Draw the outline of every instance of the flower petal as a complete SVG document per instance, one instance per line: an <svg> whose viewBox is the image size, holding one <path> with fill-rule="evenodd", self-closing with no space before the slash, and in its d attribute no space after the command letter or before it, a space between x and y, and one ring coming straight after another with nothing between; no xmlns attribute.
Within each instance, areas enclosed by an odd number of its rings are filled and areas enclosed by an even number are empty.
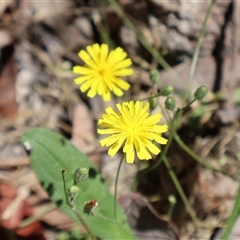
<svg viewBox="0 0 240 240"><path fill-rule="evenodd" d="M96 97L94 96L98 93L93 89L92 88L88 91L87 96L91 98Z"/></svg>
<svg viewBox="0 0 240 240"><path fill-rule="evenodd" d="M87 68L89 67L74 66L73 69L73 73L78 74L85 75L92 74L92 69Z"/></svg>
<svg viewBox="0 0 240 240"><path fill-rule="evenodd" d="M128 82L124 81L123 80L119 78L115 78L114 82L115 82L118 87L124 90L128 90L130 88L130 84Z"/></svg>
<svg viewBox="0 0 240 240"><path fill-rule="evenodd" d="M125 148L125 152L123 148L123 150L126 154L126 162L129 163L133 163L134 161L135 156L135 152L134 149L133 144L129 145L128 146L127 151Z"/></svg>
<svg viewBox="0 0 240 240"><path fill-rule="evenodd" d="M129 76L133 74L133 70L131 69L122 69L114 71L114 75L117 76Z"/></svg>
<svg viewBox="0 0 240 240"><path fill-rule="evenodd" d="M122 145L125 139L123 138L121 139L120 139L111 146L108 152L110 156L113 156L118 152Z"/></svg>
<svg viewBox="0 0 240 240"><path fill-rule="evenodd" d="M93 62L93 60L87 52L83 50L82 49L79 53L79 57L90 67L93 69L97 70L98 68L98 66L94 60Z"/></svg>
<svg viewBox="0 0 240 240"><path fill-rule="evenodd" d="M99 56L100 48L99 44L94 44L90 46L89 46L85 49L87 49L87 51L91 57L96 63L99 62Z"/></svg>
<svg viewBox="0 0 240 240"><path fill-rule="evenodd" d="M92 77L88 75L86 76L82 76L74 79L74 81L76 84L80 84L86 81L87 80L91 79Z"/></svg>
<svg viewBox="0 0 240 240"><path fill-rule="evenodd" d="M122 61L120 61L113 66L111 67L113 71L119 70L120 69L127 68L132 65L132 63L131 59L128 58Z"/></svg>
<svg viewBox="0 0 240 240"><path fill-rule="evenodd" d="M100 60L101 64L104 64L106 62L108 54L109 51L108 46L107 44L102 44L100 50Z"/></svg>

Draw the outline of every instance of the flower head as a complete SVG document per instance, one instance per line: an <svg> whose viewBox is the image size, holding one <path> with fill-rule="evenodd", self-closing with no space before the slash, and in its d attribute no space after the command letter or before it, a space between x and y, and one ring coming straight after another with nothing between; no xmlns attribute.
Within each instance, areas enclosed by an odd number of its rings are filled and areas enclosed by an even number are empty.
<svg viewBox="0 0 240 240"><path fill-rule="evenodd" d="M111 96L110 93L111 92L118 96L123 96L123 90L128 90L130 86L127 82L120 78L122 77L131 75L134 71L130 67L132 63L131 59L127 57L127 53L123 49L119 47L109 52L108 44L94 44L87 47L86 50L81 50L78 55L82 59L86 66L77 66L73 67L73 72L76 74L80 74L81 76L74 79L75 83L81 85L79 89L83 92L88 91L87 96L93 98L97 94L102 96L104 101L109 101Z"/></svg>
<svg viewBox="0 0 240 240"><path fill-rule="evenodd" d="M142 102L138 101L135 104L133 100L129 102L125 102L121 104L116 104L118 111L119 112L115 112L110 106L105 110L107 114L103 114L101 119L98 121L98 125L105 129L98 129L98 134L107 134L111 135L105 138L100 141L101 146L105 146L110 147L108 153L110 156L114 156L118 151L123 144L123 152L126 153L126 159L127 163L133 163L135 156L135 152L140 160L148 160L152 158L151 153L156 155L161 151L158 147L154 145L153 140L160 144L167 144L167 139L163 138L161 134L168 130L168 125L157 125L161 118L161 114L155 114L151 116L148 111L149 107L149 103L148 102L143 106Z"/></svg>
<svg viewBox="0 0 240 240"><path fill-rule="evenodd" d="M176 105L176 101L175 97L171 96L168 96L165 101L165 109L173 111L175 109Z"/></svg>
<svg viewBox="0 0 240 240"><path fill-rule="evenodd" d="M80 190L79 189L76 185L72 185L72 186L68 188L68 194L70 203L73 207L76 198L79 193Z"/></svg>
<svg viewBox="0 0 240 240"><path fill-rule="evenodd" d="M82 182L86 180L87 180L87 179L89 175L89 169L85 167L80 167L76 169L73 175L74 180L74 184L78 184L76 183Z"/></svg>
<svg viewBox="0 0 240 240"><path fill-rule="evenodd" d="M203 85L204 86L201 86L195 91L194 96L196 100L202 101L205 96L206 96L208 92L208 88L207 87Z"/></svg>

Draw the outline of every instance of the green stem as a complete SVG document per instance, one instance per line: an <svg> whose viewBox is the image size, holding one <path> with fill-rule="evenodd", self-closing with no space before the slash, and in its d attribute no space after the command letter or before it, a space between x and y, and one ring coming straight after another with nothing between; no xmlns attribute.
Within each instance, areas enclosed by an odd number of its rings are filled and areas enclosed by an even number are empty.
<svg viewBox="0 0 240 240"><path fill-rule="evenodd" d="M240 187L239 185L238 191L238 195L237 195L233 210L232 211L231 216L229 218L227 226L221 238L221 240L229 239L229 234L230 236L233 227L235 223L237 218L238 218L240 211Z"/></svg>
<svg viewBox="0 0 240 240"><path fill-rule="evenodd" d="M196 217L195 213L190 204L179 182L168 160L166 156L162 156L163 162L166 167L171 178L182 200L185 205L188 212L191 217L194 224L197 229L198 226L198 221Z"/></svg>
<svg viewBox="0 0 240 240"><path fill-rule="evenodd" d="M51 204L40 212L40 213L34 215L26 219L22 220L22 221L18 227L19 228L24 228L35 222L43 217L43 216L57 208L57 206L56 205L52 203L53 204Z"/></svg>
<svg viewBox="0 0 240 240"><path fill-rule="evenodd" d="M75 208L73 205L72 209L76 216L84 227L90 236L92 240L96 240L97 239L92 232L85 221L79 213Z"/></svg>
<svg viewBox="0 0 240 240"><path fill-rule="evenodd" d="M202 165L208 169L213 171L218 172L229 177L234 180L236 180L233 176L226 172L222 170L214 168L211 164L207 163L205 160L200 157L195 153L184 143L176 132L175 131L174 138L174 139L178 144L187 154L193 158Z"/></svg>
<svg viewBox="0 0 240 240"><path fill-rule="evenodd" d="M172 195L168 197L168 198L170 205L169 210L168 208L167 216L169 220L172 218L172 214L176 203L176 199L175 196ZM171 200L172 197L174 201Z"/></svg>
<svg viewBox="0 0 240 240"><path fill-rule="evenodd" d="M117 204L117 188L119 175L121 166L124 159L124 156L126 155L123 154L118 167L115 181L114 197L114 218L116 221L117 217L117 208L116 210L117 206L116 208Z"/></svg>
<svg viewBox="0 0 240 240"><path fill-rule="evenodd" d="M65 174L66 170L62 170L62 174L63 184L64 189L65 199L66 203L70 206L69 200L67 192L67 188L66 183Z"/></svg>
<svg viewBox="0 0 240 240"><path fill-rule="evenodd" d="M168 143L167 144L164 148L163 151L156 161L151 165L145 169L139 172L138 175L139 176L146 174L151 171L158 167L162 162L162 156L166 156L166 152L167 153L170 146L173 138L173 134L171 133L168 139Z"/></svg>
<svg viewBox="0 0 240 240"><path fill-rule="evenodd" d="M189 102L186 106L181 109L180 112L184 112L185 109L189 108L191 104L193 104L196 100L197 99L193 99L193 100Z"/></svg>
<svg viewBox="0 0 240 240"><path fill-rule="evenodd" d="M75 204L71 204L69 201L68 193L67 190L67 186L66 181L65 174L64 174L66 170L62 170L62 175L64 190L65 198L66 200L66 204L71 208L78 219L90 236L92 240L96 240L96 238L91 230L88 226L84 219L82 217L77 211L75 208Z"/></svg>
<svg viewBox="0 0 240 240"><path fill-rule="evenodd" d="M166 156L170 146L174 137L174 134L176 134L175 128L173 124L173 120L171 120L169 115L167 113L167 117L166 115L164 115L167 120L169 123L169 127L171 130L170 135L168 139L167 145L164 148L161 154L157 160L157 161L153 162L155 163L151 165L147 168L140 172L139 171L139 175L142 175L147 173L153 170L161 164L162 160L162 156ZM195 100L195 99L190 102L182 109L177 111L174 116L174 120L178 121L181 116L183 110L191 105Z"/></svg>
<svg viewBox="0 0 240 240"><path fill-rule="evenodd" d="M207 22L209 18L216 0L212 0L211 4L209 6L206 14L205 17L200 34L199 38L198 39L197 43L193 57L193 58L190 70L188 82L188 87L190 91L191 88L191 82L192 82L195 71L198 58L200 50L204 36L206 29Z"/></svg>

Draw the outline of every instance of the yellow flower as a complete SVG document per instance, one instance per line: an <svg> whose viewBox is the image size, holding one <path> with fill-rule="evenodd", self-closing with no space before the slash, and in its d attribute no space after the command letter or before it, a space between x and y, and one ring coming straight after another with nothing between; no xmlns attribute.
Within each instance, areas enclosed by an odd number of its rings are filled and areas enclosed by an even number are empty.
<svg viewBox="0 0 240 240"><path fill-rule="evenodd" d="M116 104L118 112L114 111L111 107L106 108L106 114L103 114L101 119L98 120L98 125L105 129L99 129L97 130L99 134L107 134L111 135L105 138L100 141L101 146L110 146L108 154L113 157L124 143L123 151L126 155L126 159L127 163L133 163L135 156L135 151L139 160L148 160L152 158L151 153L156 155L161 151L158 147L153 144L153 140L160 144L167 144L167 139L163 138L161 134L168 130L168 125L157 125L161 118L161 114L155 114L151 116L148 111L149 107L149 103L148 102L143 106L142 102L138 101L135 104L133 100L129 102L125 102L121 104Z"/></svg>
<svg viewBox="0 0 240 240"><path fill-rule="evenodd" d="M111 97L110 92L112 92L119 97L123 95L123 90L128 90L130 86L127 82L121 79L121 77L132 75L133 71L130 67L132 63L131 59L127 57L127 53L123 49L119 47L109 53L109 49L107 44L102 44L101 46L98 44L94 44L87 47L87 51L81 50L78 55L85 62L85 66L77 66L73 67L73 72L76 74L80 74L81 76L74 79L75 83L81 85L80 90L84 92L88 91L87 96L93 98L97 94L102 96L104 101L109 101Z"/></svg>

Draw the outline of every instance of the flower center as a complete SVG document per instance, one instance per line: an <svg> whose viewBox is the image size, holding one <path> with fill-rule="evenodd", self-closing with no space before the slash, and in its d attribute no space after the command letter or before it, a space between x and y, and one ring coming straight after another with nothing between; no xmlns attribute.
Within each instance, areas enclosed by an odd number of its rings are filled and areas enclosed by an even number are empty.
<svg viewBox="0 0 240 240"><path fill-rule="evenodd" d="M128 135L131 140L131 143L133 141L137 133L136 128L134 125L130 125L127 131L128 133Z"/></svg>
<svg viewBox="0 0 240 240"><path fill-rule="evenodd" d="M106 71L107 72L105 68L103 68L99 70L99 75L103 77L107 76L106 75Z"/></svg>

